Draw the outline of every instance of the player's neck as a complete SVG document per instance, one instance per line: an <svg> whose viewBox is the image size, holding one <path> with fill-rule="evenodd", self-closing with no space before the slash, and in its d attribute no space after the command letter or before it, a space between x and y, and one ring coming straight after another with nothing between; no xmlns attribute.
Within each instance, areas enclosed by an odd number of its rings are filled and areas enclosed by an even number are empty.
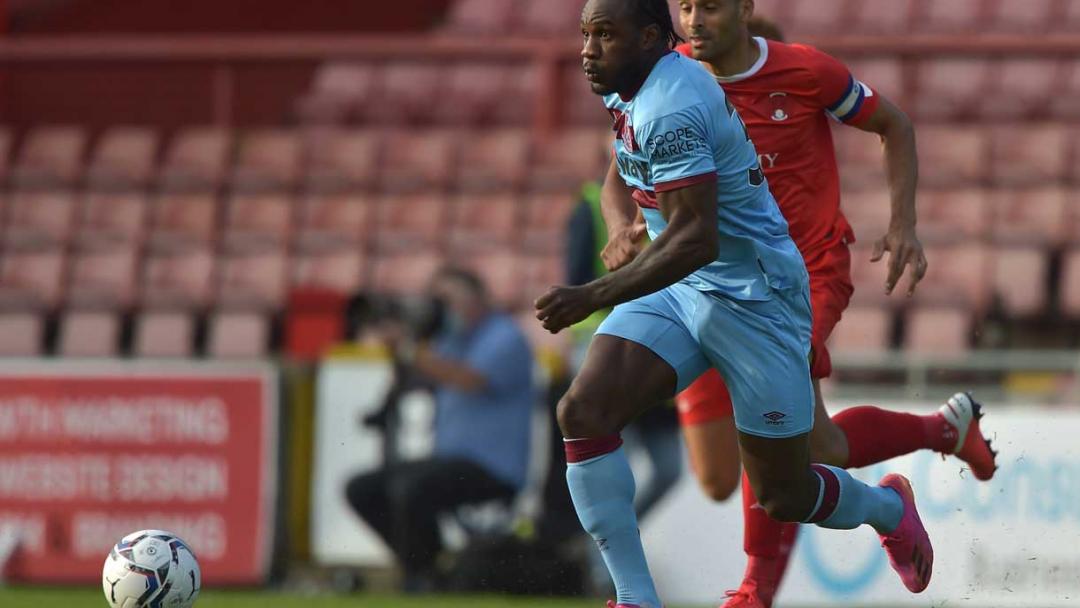
<svg viewBox="0 0 1080 608"><path fill-rule="evenodd" d="M617 91L620 98L623 102L629 102L637 93L651 74L658 62L671 51L665 50L645 62L644 68L640 73L638 78L636 78L632 86L626 87Z"/></svg>
<svg viewBox="0 0 1080 608"><path fill-rule="evenodd" d="M730 50L708 63L711 70L716 76L723 77L735 76L749 71L761 56L761 50L756 40L748 34Z"/></svg>

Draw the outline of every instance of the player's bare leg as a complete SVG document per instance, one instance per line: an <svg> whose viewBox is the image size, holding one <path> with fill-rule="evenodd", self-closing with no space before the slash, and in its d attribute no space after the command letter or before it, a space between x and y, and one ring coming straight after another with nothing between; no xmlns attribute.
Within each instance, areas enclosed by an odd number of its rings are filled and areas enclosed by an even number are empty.
<svg viewBox="0 0 1080 608"><path fill-rule="evenodd" d="M673 395L677 385L677 375L672 367L646 347L615 336L598 334L594 338L580 372L558 405L558 422L566 442L567 464L567 479L573 501L583 527L596 541L613 580L618 596L618 607L660 608L661 604L649 572L639 534L633 503L635 488L633 476L626 457L621 448L620 432L636 415Z"/></svg>
<svg viewBox="0 0 1080 608"><path fill-rule="evenodd" d="M683 427L683 434L688 450L691 467L701 488L708 497L717 502L724 501L733 494L740 484L742 470L738 444L738 434L731 416L725 417Z"/></svg>

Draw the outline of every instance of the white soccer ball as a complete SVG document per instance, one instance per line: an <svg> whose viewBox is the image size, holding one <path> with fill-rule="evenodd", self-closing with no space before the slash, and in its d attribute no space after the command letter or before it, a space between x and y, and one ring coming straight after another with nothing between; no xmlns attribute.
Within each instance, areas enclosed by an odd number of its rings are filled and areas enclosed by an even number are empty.
<svg viewBox="0 0 1080 608"><path fill-rule="evenodd" d="M168 532L157 530L142 530L128 535L116 544L105 561L102 580L105 597L112 608L191 608L197 599L201 584L200 569L195 555L185 542L175 535Z"/></svg>

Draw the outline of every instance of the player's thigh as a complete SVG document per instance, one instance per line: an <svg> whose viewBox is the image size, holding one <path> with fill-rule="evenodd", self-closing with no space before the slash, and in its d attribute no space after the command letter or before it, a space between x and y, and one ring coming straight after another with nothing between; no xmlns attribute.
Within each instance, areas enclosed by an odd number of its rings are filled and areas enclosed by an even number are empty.
<svg viewBox="0 0 1080 608"><path fill-rule="evenodd" d="M847 437L843 430L834 423L827 411L821 391L820 382L816 377L813 381L815 398L814 423L810 436L810 449L812 462L841 467L846 466L848 459L848 446Z"/></svg>
<svg viewBox="0 0 1080 608"><path fill-rule="evenodd" d="M811 373L814 378L830 377L832 370L831 357L826 344L828 340L850 302L854 290L850 269L851 265L850 250L845 243L839 242L807 262L810 281L810 297L812 305L812 340L813 354L811 364Z"/></svg>
<svg viewBox="0 0 1080 608"><path fill-rule="evenodd" d="M729 416L683 426L683 433L687 446L692 469L704 493L710 498L717 501L726 500L739 487L741 476L741 468L738 437L732 416Z"/></svg>
<svg viewBox="0 0 1080 608"><path fill-rule="evenodd" d="M772 517L784 521L800 521L809 515L816 497L813 493L815 489L811 482L809 451L809 438L807 434L783 438L765 437L739 432L739 440L742 462L751 486L760 503Z"/></svg>

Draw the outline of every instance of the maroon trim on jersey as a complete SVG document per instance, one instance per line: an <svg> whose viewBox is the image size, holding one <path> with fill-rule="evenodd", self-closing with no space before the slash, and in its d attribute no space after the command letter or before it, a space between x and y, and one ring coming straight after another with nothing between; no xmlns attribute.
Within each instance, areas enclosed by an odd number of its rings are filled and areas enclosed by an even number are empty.
<svg viewBox="0 0 1080 608"><path fill-rule="evenodd" d="M710 172L666 182L653 184L656 192L666 192L683 188L698 184L714 181L717 179L715 171Z"/></svg>
<svg viewBox="0 0 1080 608"><path fill-rule="evenodd" d="M619 433L605 437L589 439L576 439L564 440L564 445L567 463L571 464L584 462L613 452L620 448L623 442Z"/></svg>
<svg viewBox="0 0 1080 608"><path fill-rule="evenodd" d="M656 193L636 188L634 188L631 195L633 199L641 208L658 209L659 205L655 194Z"/></svg>

